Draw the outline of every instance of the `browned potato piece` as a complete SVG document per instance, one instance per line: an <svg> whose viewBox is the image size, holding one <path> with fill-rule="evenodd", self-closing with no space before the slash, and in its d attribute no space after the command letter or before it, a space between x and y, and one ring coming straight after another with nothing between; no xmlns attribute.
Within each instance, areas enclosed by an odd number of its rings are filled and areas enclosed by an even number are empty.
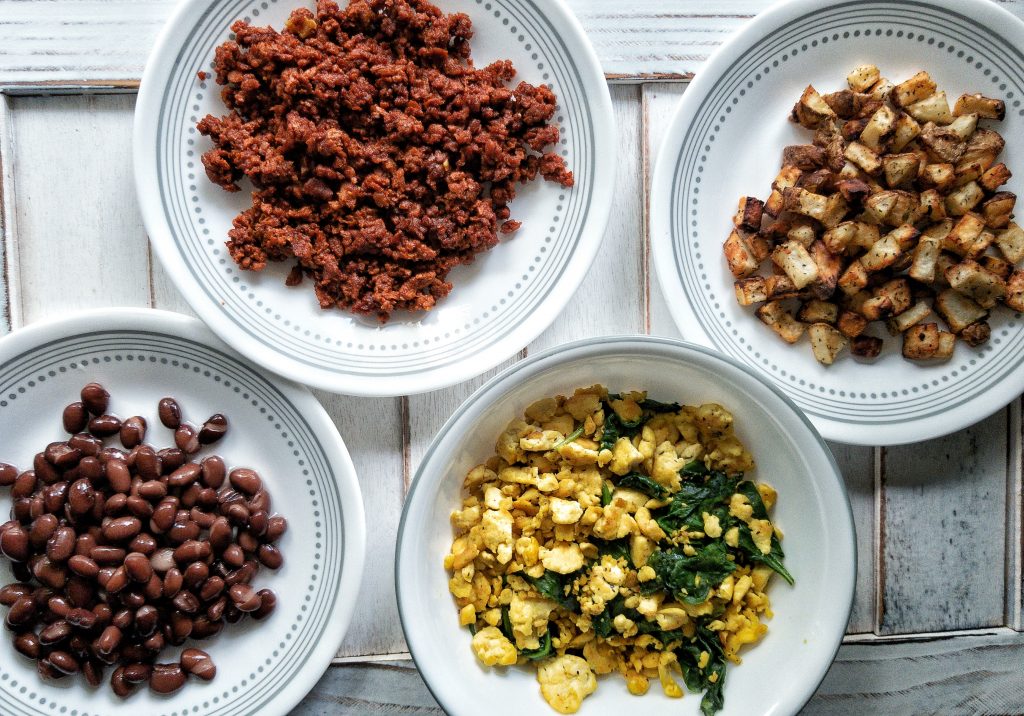
<svg viewBox="0 0 1024 716"><path fill-rule="evenodd" d="M985 319L988 315L988 311L982 308L970 298L951 288L943 291L937 295L934 305L934 309L950 328L952 332L958 334L971 324Z"/></svg>
<svg viewBox="0 0 1024 716"><path fill-rule="evenodd" d="M834 293L842 266L840 257L832 253L822 241L816 241L811 245L809 253L817 268L817 279L811 284L811 289L815 296L821 299L827 299Z"/></svg>
<svg viewBox="0 0 1024 716"><path fill-rule="evenodd" d="M934 122L941 125L947 125L953 121L954 117L950 110L948 100L944 91L939 91L926 98L905 107L906 112L919 122Z"/></svg>
<svg viewBox="0 0 1024 716"><path fill-rule="evenodd" d="M784 200L783 193L786 188L793 187L801 176L802 172L798 167L792 166L784 166L773 182L772 187L772 192L768 200L765 202L764 211L773 217L778 217L782 211L784 206Z"/></svg>
<svg viewBox="0 0 1024 716"><path fill-rule="evenodd" d="M1005 305L1015 311L1020 312L1024 312L1024 270L1017 270L1012 273L1007 281L1007 291L1005 299Z"/></svg>
<svg viewBox="0 0 1024 716"><path fill-rule="evenodd" d="M921 165L918 155L914 153L905 153L901 154L888 154L881 158L886 184L893 189L904 187L917 179Z"/></svg>
<svg viewBox="0 0 1024 716"><path fill-rule="evenodd" d="M974 258L981 255L988 246L983 235L985 223L982 217L974 213L967 213L957 222L943 240L943 248L954 252L961 256Z"/></svg>
<svg viewBox="0 0 1024 716"><path fill-rule="evenodd" d="M808 248L816 240L817 236L816 222L806 217L798 217L793 222L785 237L789 240L795 241Z"/></svg>
<svg viewBox="0 0 1024 716"><path fill-rule="evenodd" d="M836 114L823 99L813 86L808 85L794 109L794 114L797 120L802 126L812 129L817 128L822 122L836 118Z"/></svg>
<svg viewBox="0 0 1024 716"><path fill-rule="evenodd" d="M996 256L985 255L979 258L979 262L986 270L995 275L1000 277L1004 281L1008 280L1014 269L1014 265L1010 262Z"/></svg>
<svg viewBox="0 0 1024 716"><path fill-rule="evenodd" d="M847 249L856 236L857 232L857 222L849 221L845 221L823 233L822 240L831 252L835 254L843 254L847 253Z"/></svg>
<svg viewBox="0 0 1024 716"><path fill-rule="evenodd" d="M751 275L757 270L759 262L755 257L744 235L739 230L734 230L730 234L723 247L726 259L731 272L737 278L742 278Z"/></svg>
<svg viewBox="0 0 1024 716"><path fill-rule="evenodd" d="M977 262L971 259L966 259L946 272L946 278L951 288L971 298L982 308L992 308L1006 295L1006 282L998 276L989 272Z"/></svg>
<svg viewBox="0 0 1024 716"><path fill-rule="evenodd" d="M887 322L888 329L891 334L897 335L905 331L912 326L922 322L931 314L932 310L928 302L924 300L920 300L912 306L901 312L890 317Z"/></svg>
<svg viewBox="0 0 1024 716"><path fill-rule="evenodd" d="M987 129L977 129L966 143L960 157L955 161L957 177L963 182L978 178L995 163L996 159L1005 147L1005 141L997 132Z"/></svg>
<svg viewBox="0 0 1024 716"><path fill-rule="evenodd" d="M791 280L796 288L801 289L814 281L818 278L818 271L817 266L805 247L800 243L793 241L787 241L774 249L772 253L772 261L782 269Z"/></svg>
<svg viewBox="0 0 1024 716"><path fill-rule="evenodd" d="M951 193L946 197L945 206L949 215L954 216L961 216L971 211L981 202L984 197L984 193L980 186L975 182L971 181Z"/></svg>
<svg viewBox="0 0 1024 716"><path fill-rule="evenodd" d="M855 141L850 143L846 148L844 152L844 157L858 166L865 172L870 175L878 174L882 168L882 164L879 155L867 145Z"/></svg>
<svg viewBox="0 0 1024 716"><path fill-rule="evenodd" d="M908 272L910 277L922 283L931 284L935 279L936 265L940 252L941 240L933 237L922 237L913 251L913 260Z"/></svg>
<svg viewBox="0 0 1024 716"><path fill-rule="evenodd" d="M989 340L991 333L990 325L985 321L979 321L966 327L959 333L959 337L972 347L976 347L985 343Z"/></svg>
<svg viewBox="0 0 1024 716"><path fill-rule="evenodd" d="M939 344L938 348L934 354L932 359L939 360L945 360L951 358L955 350L956 337L954 334L939 330Z"/></svg>
<svg viewBox="0 0 1024 716"><path fill-rule="evenodd" d="M860 133L858 142L874 152L882 151L889 136L895 131L897 115L888 105L882 104L873 114ZM872 172L865 167L865 171ZM852 162L854 160L848 155Z"/></svg>
<svg viewBox="0 0 1024 716"><path fill-rule="evenodd" d="M1024 260L1024 229L1014 222L1010 222L1007 228L997 234L994 241L996 245L1009 262L1016 264Z"/></svg>
<svg viewBox="0 0 1024 716"><path fill-rule="evenodd" d="M896 263L902 252L898 240L889 234L877 241L865 255L860 258L860 262L869 273L880 271Z"/></svg>
<svg viewBox="0 0 1024 716"><path fill-rule="evenodd" d="M945 206L944 198L936 189L930 189L921 193L919 197L920 203L921 219L927 218L933 221L941 221L947 217Z"/></svg>
<svg viewBox="0 0 1024 716"><path fill-rule="evenodd" d="M790 278L784 274L775 274L765 278L765 286L769 300L781 300L787 298L792 298L800 295L800 291L795 286Z"/></svg>
<svg viewBox="0 0 1024 716"><path fill-rule="evenodd" d="M838 318L839 308L835 303L818 299L811 299L802 305L796 317L804 323L822 323L835 324Z"/></svg>
<svg viewBox="0 0 1024 716"><path fill-rule="evenodd" d="M963 140L967 140L976 131L977 127L978 115L974 114L966 114L955 118L946 128L957 134Z"/></svg>
<svg viewBox="0 0 1024 716"><path fill-rule="evenodd" d="M1013 175L1004 163L999 163L992 166L979 177L978 184L985 190L989 192L993 192L1008 181Z"/></svg>
<svg viewBox="0 0 1024 716"><path fill-rule="evenodd" d="M924 186L932 187L940 191L944 191L953 186L956 178L955 175L954 165L949 163L931 163L925 165L921 171L920 180Z"/></svg>
<svg viewBox="0 0 1024 716"><path fill-rule="evenodd" d="M1003 120L1005 116L1005 103L1001 100L988 98L980 94L964 94L959 97L954 106L953 112L957 115L975 114L988 119Z"/></svg>
<svg viewBox="0 0 1024 716"><path fill-rule="evenodd" d="M862 334L868 324L868 320L858 313L850 310L845 310L840 312L837 322L837 326L841 333L849 338L853 338Z"/></svg>
<svg viewBox="0 0 1024 716"><path fill-rule="evenodd" d="M816 194L797 187L792 187L784 190L784 208L789 211L809 217L821 222L825 227L830 228L840 223L847 210L846 202L840 194L834 194L827 196Z"/></svg>
<svg viewBox="0 0 1024 716"><path fill-rule="evenodd" d="M847 343L846 337L839 331L827 323L818 322L809 326L807 330L811 342L812 350L816 360L824 365L831 365Z"/></svg>
<svg viewBox="0 0 1024 716"><path fill-rule="evenodd" d="M789 343L796 343L803 334L806 325L795 319L778 301L771 301L761 305L756 311L757 317L774 331L784 340Z"/></svg>
<svg viewBox="0 0 1024 716"><path fill-rule="evenodd" d="M803 145L791 145L784 148L783 153L783 164L786 166L795 166L804 171L812 171L821 167L825 164L826 159L825 150L812 144L805 144Z"/></svg>
<svg viewBox="0 0 1024 716"><path fill-rule="evenodd" d="M851 295L856 294L865 288L869 281L868 273L864 266L860 260L855 260L849 264L838 280L837 285L844 294Z"/></svg>
<svg viewBox="0 0 1024 716"><path fill-rule="evenodd" d="M896 105L903 107L914 104L931 96L935 93L937 86L928 73L924 71L920 71L909 79L897 85L892 91L891 98Z"/></svg>
<svg viewBox="0 0 1024 716"><path fill-rule="evenodd" d="M902 351L904 357L913 360L925 360L933 358L939 347L939 329L936 323L914 325L902 335L904 336Z"/></svg>
<svg viewBox="0 0 1024 716"><path fill-rule="evenodd" d="M892 314L893 310L893 304L890 296L880 295L875 295L863 302L860 307L861 314L870 321L878 320L886 317Z"/></svg>
<svg viewBox="0 0 1024 716"><path fill-rule="evenodd" d="M947 163L956 164L965 150L966 144L957 133L945 127L940 127L933 123L927 123L922 129L918 138L921 144L927 151L932 163Z"/></svg>
<svg viewBox="0 0 1024 716"><path fill-rule="evenodd" d="M753 276L748 278L740 279L734 282L734 291L738 305L747 306L766 301L768 298L765 282L765 278L761 276Z"/></svg>
<svg viewBox="0 0 1024 716"><path fill-rule="evenodd" d="M909 284L905 278L899 277L891 280L874 289L875 296L883 296L889 299L892 306L891 310L892 314L899 314L905 311L910 307L912 298Z"/></svg>
<svg viewBox="0 0 1024 716"><path fill-rule="evenodd" d="M872 336L859 335L851 340L851 353L858 357L872 359L876 358L880 353L883 346L883 339Z"/></svg>
<svg viewBox="0 0 1024 716"><path fill-rule="evenodd" d="M866 200L864 204L866 216L873 218L876 222L894 226L909 223L916 223L917 215L920 210L919 198L910 192L899 190L888 190L875 193Z"/></svg>
<svg viewBox="0 0 1024 716"><path fill-rule="evenodd" d="M891 231L885 236L895 239L902 253L909 251L916 246L918 237L920 236L920 232L911 224L902 224Z"/></svg>
<svg viewBox="0 0 1024 716"><path fill-rule="evenodd" d="M864 92L868 90L879 81L881 77L879 70L875 65L861 65L854 69L847 77L848 84L851 90L855 92Z"/></svg>
<svg viewBox="0 0 1024 716"><path fill-rule="evenodd" d="M1008 192L998 192L981 204L981 212L985 219L986 225L992 229L1004 229L1009 225L1016 200L1015 194Z"/></svg>
<svg viewBox="0 0 1024 716"><path fill-rule="evenodd" d="M753 232L757 232L760 228L764 205L765 203L755 197L744 197L739 200L738 209L734 217L733 222L738 229L742 229Z"/></svg>
<svg viewBox="0 0 1024 716"><path fill-rule="evenodd" d="M900 152L921 133L921 125L913 118L906 114L901 112L898 116L895 123L894 131L890 140L890 149L895 152Z"/></svg>

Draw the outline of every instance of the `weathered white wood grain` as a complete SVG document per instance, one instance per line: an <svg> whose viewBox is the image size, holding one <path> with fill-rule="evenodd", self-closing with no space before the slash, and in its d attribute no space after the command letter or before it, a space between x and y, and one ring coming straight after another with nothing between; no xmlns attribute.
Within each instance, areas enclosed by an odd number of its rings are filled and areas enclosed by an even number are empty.
<svg viewBox="0 0 1024 716"><path fill-rule="evenodd" d="M1019 631L1024 631L1024 576L1022 564L1024 560L1024 480L1024 426L1022 426L1022 413L1024 413L1024 399L1017 399L1009 406L1009 430L1007 496L1006 550L1006 595L1005 622L1007 626Z"/></svg>
<svg viewBox="0 0 1024 716"><path fill-rule="evenodd" d="M844 644L818 691L801 713L805 716L820 714L827 716L864 716L871 714L1006 716L1021 713L1024 703L1024 673L1019 666L1024 658L1024 635L1003 628L984 634L930 636L920 639L876 639ZM443 714L410 661L334 666L292 713L296 716L324 716L341 713L353 716L379 716L399 714ZM643 709L642 697L636 707Z"/></svg>
<svg viewBox="0 0 1024 716"><path fill-rule="evenodd" d="M17 260L16 246L13 238L15 234L15 211L16 197L14 191L13 168L12 163L9 159L13 145L13 137L10 116L10 98L0 95L0 240L0 298L0 335L12 329L14 308L18 303L18 295L11 291L9 276Z"/></svg>
<svg viewBox="0 0 1024 716"><path fill-rule="evenodd" d="M398 398L379 399L350 397L315 391L316 396L328 411L344 440L355 465L363 498L367 528L367 551L363 582L358 594L349 595L358 605L339 653L341 657L407 652L397 610L393 567L397 532L403 504L405 480L403 458L403 419Z"/></svg>
<svg viewBox="0 0 1024 716"><path fill-rule="evenodd" d="M918 444L883 449L880 489L880 534L882 545L879 570L879 634L886 634L978 628L1003 624L1005 591L1007 448L1007 413L1003 411L959 433Z"/></svg>
<svg viewBox="0 0 1024 716"><path fill-rule="evenodd" d="M12 88L50 87L123 89L135 86L158 33L173 10L178 0L0 0L0 85ZM697 72L712 51L752 17L770 5L772 0L635 0L626 4L618 0L567 0L595 47L608 78L616 82L642 79L687 79ZM1020 16L1024 16L1024 0L999 0L1000 4Z"/></svg>
<svg viewBox="0 0 1024 716"><path fill-rule="evenodd" d="M612 86L612 96L618 139L615 201L598 256L584 281L567 306L548 329L529 345L528 352L533 353L574 340L602 335L645 333L644 311L646 286L643 233L643 189L641 167L637 159L641 153L641 138L640 87L634 85Z"/></svg>
<svg viewBox="0 0 1024 716"><path fill-rule="evenodd" d="M14 310L25 324L74 309L116 306L149 306L148 247L132 190L131 147L133 96L98 95L69 97L27 97L10 99L12 148L4 163L10 163L18 258L9 278L17 284L21 305Z"/></svg>

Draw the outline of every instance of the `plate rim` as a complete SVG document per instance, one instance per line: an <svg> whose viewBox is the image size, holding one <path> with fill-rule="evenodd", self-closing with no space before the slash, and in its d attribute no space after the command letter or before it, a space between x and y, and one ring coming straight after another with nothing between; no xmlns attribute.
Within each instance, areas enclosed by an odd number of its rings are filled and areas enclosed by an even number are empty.
<svg viewBox="0 0 1024 716"><path fill-rule="evenodd" d="M417 657L415 643L418 639L406 626L411 623L406 611L414 597L402 588L403 565L416 558L405 538L409 515L417 506L427 488L420 486L427 481L421 479L453 427L494 391L514 382L523 373L530 377L565 360L572 360L576 354L639 353L646 349L672 351L675 357L683 359L688 352L729 365L769 390L806 428L820 454L830 467L830 487L845 507L841 527L845 527L837 537L843 549L849 549L850 558L846 569L841 576L845 584L846 604L841 610L841 627L834 639L830 660L820 666L817 678L805 692L801 704L794 709L794 713L807 703L821 685L841 646L854 605L858 551L853 510L840 468L825 440L806 414L772 381L718 351L685 340L661 336L621 334L580 339L549 348L514 364L487 381L462 402L438 431L425 452L416 471L404 504L397 537L394 576L399 615L411 656L429 692L447 714L462 714L461 704L443 701L440 690L426 677L434 665ZM431 482L430 489L436 489L445 476L441 476Z"/></svg>
<svg viewBox="0 0 1024 716"><path fill-rule="evenodd" d="M674 165L682 149L680 137L702 101L729 64L759 41L775 32L782 23L813 11L851 3L847 0L783 0L760 13L713 52L675 108L657 156L652 176L651 203L651 243L658 280L674 323L686 338L716 350L717 346L699 324L687 320L691 305L673 262L667 261L677 237L673 236L669 217L672 210ZM948 411L919 418L911 418L898 423L842 422L811 413L808 417L825 438L846 444L868 446L892 446L920 442L950 434L981 421L1002 409L1024 391L1024 369L985 386L960 405ZM981 25L988 27L999 21L1005 34L1016 35L1024 48L1024 21L989 0L915 0L916 4L927 5L939 10L956 9L958 13L974 15ZM872 0L877 4L903 6L898 0ZM756 369L779 387L785 384L761 370Z"/></svg>
<svg viewBox="0 0 1024 716"><path fill-rule="evenodd" d="M33 322L0 337L0 364L14 356L23 355L54 339L69 339L90 331L145 330L161 334L173 339L188 339L219 351L232 360L261 374L295 405L322 443L329 463L335 470L335 481L344 516L342 538L343 562L337 595L324 628L308 655L305 668L301 668L284 689L261 707L261 712L273 716L285 716L312 690L330 666L351 623L364 575L366 544L365 512L357 474L344 440L324 408L306 387L261 368L226 345L197 318L159 309L120 307L81 310Z"/></svg>
<svg viewBox="0 0 1024 716"><path fill-rule="evenodd" d="M523 318L503 337L437 367L396 376L385 373L372 376L351 375L322 367L313 368L289 358L286 345L266 343L247 335L220 307L218 302L206 298L199 282L188 273L183 255L174 249L169 223L151 188L160 184L156 160L160 91L181 70L174 65L183 29L193 26L211 5L210 0L184 0L164 25L147 60L137 99L132 134L135 193L150 242L176 288L193 310L221 340L253 362L291 380L332 392L363 397L392 397L417 394L449 387L494 367L536 339L561 314L577 292L599 252L609 222L618 157L616 152L601 151L602 146L617 144L617 127L610 90L594 47L575 15L562 0L525 0L534 10L550 18L560 37L572 38L581 52L574 52L582 81L580 89L596 110L590 113L594 128L595 163L592 202L582 221L576 251L568 256L564 269L552 285L564 284L568 290L554 291Z"/></svg>

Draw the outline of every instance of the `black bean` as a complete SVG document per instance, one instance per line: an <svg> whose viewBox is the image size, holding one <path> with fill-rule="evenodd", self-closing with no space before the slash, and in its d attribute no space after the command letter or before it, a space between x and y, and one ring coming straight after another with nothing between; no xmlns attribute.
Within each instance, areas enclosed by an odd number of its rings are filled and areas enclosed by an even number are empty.
<svg viewBox="0 0 1024 716"><path fill-rule="evenodd" d="M104 414L88 420L88 431L95 436L102 438L108 437L118 433L120 431L122 423L120 419L114 415Z"/></svg>
<svg viewBox="0 0 1024 716"><path fill-rule="evenodd" d="M119 433L119 437L122 444L127 448L133 448L139 445L144 441L147 429L147 424L145 419L140 416L133 416L126 419L121 425Z"/></svg>
<svg viewBox="0 0 1024 716"><path fill-rule="evenodd" d="M207 487L215 489L219 489L222 485L225 479L227 473L225 464L222 458L218 456L210 456L203 459L201 463L202 471L202 483Z"/></svg>
<svg viewBox="0 0 1024 716"><path fill-rule="evenodd" d="M167 694L175 692L185 684L186 678L186 674L179 664L167 664L160 663L152 665L152 673L149 680L149 686L152 691L162 694Z"/></svg>
<svg viewBox="0 0 1024 716"><path fill-rule="evenodd" d="M38 659L41 653L41 647L38 636L33 632L23 632L16 635L14 641L14 645L16 650L23 655L31 659Z"/></svg>
<svg viewBox="0 0 1024 716"><path fill-rule="evenodd" d="M195 427L188 423L181 423L175 430L174 438L176 446L188 455L198 452L200 448L200 444L197 431Z"/></svg>
<svg viewBox="0 0 1024 716"><path fill-rule="evenodd" d="M85 406L83 402L78 401L71 403L64 408L62 415L62 419L64 430L70 434L79 433L85 429L88 419L88 414Z"/></svg>
<svg viewBox="0 0 1024 716"><path fill-rule="evenodd" d="M200 443L204 445L212 444L222 439L227 432L228 428L228 420L223 414L217 413L208 418L201 428L198 437Z"/></svg>
<svg viewBox="0 0 1024 716"><path fill-rule="evenodd" d="M13 485L19 473L15 466L5 463L0 463L0 487L9 487Z"/></svg>
<svg viewBox="0 0 1024 716"><path fill-rule="evenodd" d="M81 391L81 400L87 410L93 415L102 415L108 408L110 395L102 385L96 382L92 382L83 387Z"/></svg>
<svg viewBox="0 0 1024 716"><path fill-rule="evenodd" d="M158 412L161 423L166 427L173 430L177 428L181 422L181 410L179 405L176 400L170 397L165 397L158 402Z"/></svg>
<svg viewBox="0 0 1024 716"><path fill-rule="evenodd" d="M189 673L205 681L210 681L216 676L216 667L213 662L208 653L198 649L192 648L183 650L181 654L180 659L180 663L183 669Z"/></svg>

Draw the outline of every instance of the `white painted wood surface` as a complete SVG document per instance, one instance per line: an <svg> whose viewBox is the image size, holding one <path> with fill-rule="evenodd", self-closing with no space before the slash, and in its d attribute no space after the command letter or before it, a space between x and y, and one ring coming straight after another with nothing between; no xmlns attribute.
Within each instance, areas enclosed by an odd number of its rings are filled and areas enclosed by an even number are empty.
<svg viewBox="0 0 1024 716"><path fill-rule="evenodd" d="M832 445L853 503L859 548L857 592L847 643L807 713L1024 713L1024 678L1019 665L1024 654L1022 578L1021 402L956 435L919 445L885 449ZM0 89L0 219L3 229L0 332L74 308L119 305L148 306L191 312L151 254L136 207L130 173L130 132L135 86L147 51L174 0L0 0ZM608 0L571 0L613 81L634 80L612 87L619 138L619 192L601 254L571 305L540 338L506 363L571 339L610 333L647 333L678 337L650 265L647 207L651 163L685 84L635 80L682 76L698 70L707 53L751 14L766 5L765 0L639 0L628 5ZM317 393L348 444L360 476L370 530L368 569L355 619L334 667L296 713L440 713L409 661L379 662L380 657L402 658L406 649L396 613L391 565L401 504L420 458L439 427L464 398L498 369L447 390L406 398L375 400ZM50 95L62 86L121 88L122 95L19 96L24 93ZM1024 0L1002 3L1024 16Z"/></svg>

